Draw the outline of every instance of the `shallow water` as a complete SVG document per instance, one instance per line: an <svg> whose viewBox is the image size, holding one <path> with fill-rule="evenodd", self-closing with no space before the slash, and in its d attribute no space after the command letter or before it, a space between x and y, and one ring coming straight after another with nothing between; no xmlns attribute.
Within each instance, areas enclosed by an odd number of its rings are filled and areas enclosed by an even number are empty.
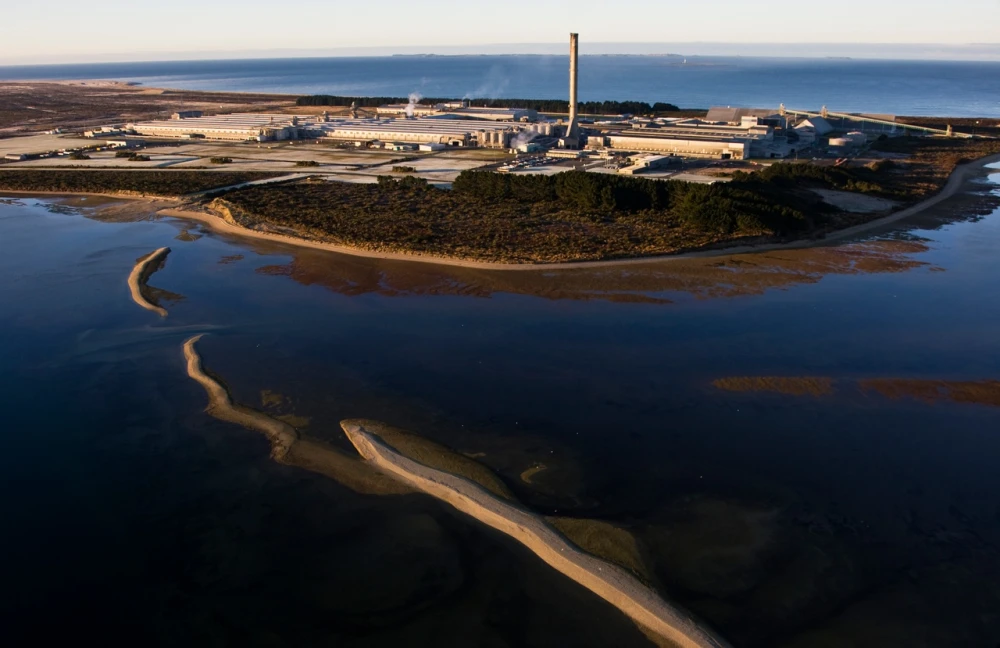
<svg viewBox="0 0 1000 648"><path fill-rule="evenodd" d="M501 273L356 258L222 237L182 221L105 222L80 199L61 203L26 197L0 207L0 380L5 406L2 507L7 513L0 546L9 560L4 583L14 595L0 634L37 644L62 633L151 645L641 646L649 643L625 618L544 566L525 550L423 496L360 496L330 479L270 461L266 439L206 415L204 393L185 373L180 344L197 331L206 367L225 380L237 401L291 421L305 434L351 450L336 424L349 416L383 420L464 452L496 470L520 499L540 513L610 521L637 535L662 592L698 613L738 646L993 646L1000 640L1000 518L998 458L1000 410L987 396L970 401L908 397L891 398L861 382L873 378L980 382L1000 380L1000 305L995 282L1000 231L1000 173L918 220L838 247L636 265L617 269ZM173 294L165 320L134 305L124 282L137 258L165 244L173 251L149 284ZM773 377L826 379L819 382L735 380Z"/></svg>

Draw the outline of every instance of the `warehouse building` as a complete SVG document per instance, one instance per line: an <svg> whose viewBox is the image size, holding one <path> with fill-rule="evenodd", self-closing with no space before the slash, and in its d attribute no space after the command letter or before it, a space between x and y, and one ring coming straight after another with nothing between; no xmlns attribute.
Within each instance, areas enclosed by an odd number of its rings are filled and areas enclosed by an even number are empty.
<svg viewBox="0 0 1000 648"><path fill-rule="evenodd" d="M751 157L749 140L730 138L708 139L693 139L684 137L624 131L600 136L591 136L588 142L588 148L598 148L603 147L627 151L655 153L665 155L741 160Z"/></svg>
<svg viewBox="0 0 1000 648"><path fill-rule="evenodd" d="M747 117L756 118L763 124L776 128L787 128L787 120L780 110L763 108L727 107L714 107L710 108L704 121L712 123L717 123L735 125L741 124L743 119Z"/></svg>
<svg viewBox="0 0 1000 648"><path fill-rule="evenodd" d="M534 122L538 120L538 112L532 109L522 108L498 108L469 106L467 102L450 102L435 105L413 104L392 104L380 106L376 110L379 117L453 117L461 119L477 119L489 121L514 122Z"/></svg>
<svg viewBox="0 0 1000 648"><path fill-rule="evenodd" d="M345 141L365 142L386 141L398 143L421 144L448 146L474 146L494 148L507 148L518 129L511 124L493 123L474 120L424 118L420 119L385 119L335 120L313 126L323 138Z"/></svg>
<svg viewBox="0 0 1000 648"><path fill-rule="evenodd" d="M302 127L297 116L281 114L246 113L233 114L143 122L128 124L128 129L138 134L153 137L180 138L186 139L199 138L232 141L269 141L295 139L302 136Z"/></svg>

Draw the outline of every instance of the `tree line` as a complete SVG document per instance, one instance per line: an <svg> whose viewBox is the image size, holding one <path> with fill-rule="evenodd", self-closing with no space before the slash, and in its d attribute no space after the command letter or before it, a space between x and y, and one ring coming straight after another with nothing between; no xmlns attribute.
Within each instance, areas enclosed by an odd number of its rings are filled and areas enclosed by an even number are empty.
<svg viewBox="0 0 1000 648"><path fill-rule="evenodd" d="M813 217L828 210L817 196L804 192L788 192L780 182L754 174L745 174L735 181L710 185L573 171L547 176L488 173L480 171L465 171L453 183L453 191L487 201L533 203L557 202L573 209L601 213L627 213L656 212L666 214L687 225L701 229L726 233L767 231L778 234L787 234L803 230L815 224Z"/></svg>
<svg viewBox="0 0 1000 648"><path fill-rule="evenodd" d="M578 103L578 111L584 114L647 114L680 111L676 105L663 102L652 103L635 101L592 101ZM349 106L353 103L360 108L372 108L387 104L408 104L410 99L403 97L356 97L329 95L300 96L295 103L299 106ZM528 108L543 112L569 113L569 102L565 100L551 99L471 99L471 105L495 108ZM458 101L452 98L433 98L429 97L420 99L419 105L430 105Z"/></svg>

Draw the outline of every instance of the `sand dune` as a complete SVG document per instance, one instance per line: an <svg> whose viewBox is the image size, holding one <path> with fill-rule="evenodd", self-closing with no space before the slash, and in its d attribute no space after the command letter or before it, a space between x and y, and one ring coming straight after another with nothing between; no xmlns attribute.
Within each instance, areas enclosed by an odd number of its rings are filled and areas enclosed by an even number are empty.
<svg viewBox="0 0 1000 648"><path fill-rule="evenodd" d="M168 313L165 309L149 301L144 293L144 289L150 276L160 268L171 250L167 247L162 247L139 259L130 274L128 283L133 301L143 308L157 313L162 317L166 317Z"/></svg>

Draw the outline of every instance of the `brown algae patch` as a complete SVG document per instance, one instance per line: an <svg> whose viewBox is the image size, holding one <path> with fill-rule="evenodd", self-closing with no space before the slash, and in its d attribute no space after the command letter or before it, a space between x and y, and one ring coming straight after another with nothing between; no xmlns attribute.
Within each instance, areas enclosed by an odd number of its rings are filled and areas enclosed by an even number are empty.
<svg viewBox="0 0 1000 648"><path fill-rule="evenodd" d="M172 251L167 247L162 247L138 259L128 279L128 284L133 301L141 307L156 313L163 317L167 317L167 311L155 302L146 284L150 276L164 266L167 255Z"/></svg>
<svg viewBox="0 0 1000 648"><path fill-rule="evenodd" d="M284 402L286 397L281 394L270 390L261 390L260 394L261 396L261 402L264 407L280 407Z"/></svg>
<svg viewBox="0 0 1000 648"><path fill-rule="evenodd" d="M309 426L312 418L293 414L284 414L275 416L277 420L287 423L297 429L302 429Z"/></svg>
<svg viewBox="0 0 1000 648"><path fill-rule="evenodd" d="M531 484L533 476L548 469L544 464L535 464L522 472L520 475L520 479L527 484Z"/></svg>
<svg viewBox="0 0 1000 648"><path fill-rule="evenodd" d="M652 578L636 537L625 529L601 520L558 517L548 516L545 520L576 545L589 553L614 563L628 570L645 582L650 582Z"/></svg>
<svg viewBox="0 0 1000 648"><path fill-rule="evenodd" d="M185 242L193 242L203 237L199 234L192 234L189 230L185 229L173 238Z"/></svg>
<svg viewBox="0 0 1000 648"><path fill-rule="evenodd" d="M514 495L499 477L490 469L479 463L430 440L378 421L362 419L351 419L340 422L345 431L350 427L358 427L379 438L405 456L426 466L462 477L481 486L493 494L508 500L515 500Z"/></svg>
<svg viewBox="0 0 1000 648"><path fill-rule="evenodd" d="M949 402L1000 407L1000 381L993 380L975 381L957 381L891 378L877 378L858 381L859 387L865 391L873 391L886 398L893 400L908 398L917 400L930 404L941 402Z"/></svg>
<svg viewBox="0 0 1000 648"><path fill-rule="evenodd" d="M718 389L734 392L770 392L788 395L801 396L808 395L818 397L833 394L833 379L826 377L809 377L805 376L793 377L767 376L738 376L736 377L726 377L714 380L712 384Z"/></svg>

